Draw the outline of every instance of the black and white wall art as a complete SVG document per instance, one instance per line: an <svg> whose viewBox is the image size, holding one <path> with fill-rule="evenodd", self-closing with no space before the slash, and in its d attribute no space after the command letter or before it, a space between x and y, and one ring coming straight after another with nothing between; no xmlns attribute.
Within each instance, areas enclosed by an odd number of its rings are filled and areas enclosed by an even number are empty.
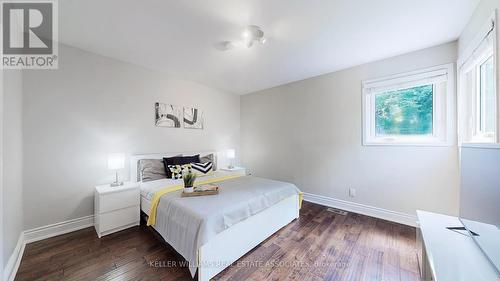
<svg viewBox="0 0 500 281"><path fill-rule="evenodd" d="M184 107L184 113L183 118L184 128L197 129L203 129L204 123L204 115L202 110L196 108L188 107Z"/></svg>
<svg viewBox="0 0 500 281"><path fill-rule="evenodd" d="M156 126L161 127L180 128L183 116L182 107L174 105L161 103L156 102L155 105L155 122Z"/></svg>

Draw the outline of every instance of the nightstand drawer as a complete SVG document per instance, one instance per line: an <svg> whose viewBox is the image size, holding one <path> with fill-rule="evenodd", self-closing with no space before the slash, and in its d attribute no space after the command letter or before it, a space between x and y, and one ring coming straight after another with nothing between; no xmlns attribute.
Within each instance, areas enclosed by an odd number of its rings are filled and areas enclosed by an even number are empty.
<svg viewBox="0 0 500 281"><path fill-rule="evenodd" d="M101 233L110 230L130 224L140 221L139 214L140 211L138 206L131 207L99 215L99 230Z"/></svg>
<svg viewBox="0 0 500 281"><path fill-rule="evenodd" d="M99 212L100 214L128 207L140 205L140 190L137 188L118 192L103 194L99 195Z"/></svg>

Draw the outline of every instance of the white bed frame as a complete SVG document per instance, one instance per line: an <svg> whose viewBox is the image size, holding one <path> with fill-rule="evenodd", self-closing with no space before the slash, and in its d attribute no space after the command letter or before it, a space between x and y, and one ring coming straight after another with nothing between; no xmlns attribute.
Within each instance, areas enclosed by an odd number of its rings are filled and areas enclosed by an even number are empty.
<svg viewBox="0 0 500 281"><path fill-rule="evenodd" d="M295 219L299 218L299 200L298 195L294 195L283 200L271 207L243 221L238 223L218 234L199 249L198 281L208 281L240 258L263 241ZM182 153L169 153L167 154L159 154L137 155L131 157L131 181L137 180L137 162L141 159L160 159L164 157L181 154ZM214 153L212 152L202 152L201 154Z"/></svg>

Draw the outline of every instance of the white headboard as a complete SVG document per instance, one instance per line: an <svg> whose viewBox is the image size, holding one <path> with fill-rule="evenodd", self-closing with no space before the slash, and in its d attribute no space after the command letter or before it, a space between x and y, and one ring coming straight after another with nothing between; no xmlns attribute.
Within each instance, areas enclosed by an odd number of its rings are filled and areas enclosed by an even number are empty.
<svg viewBox="0 0 500 281"><path fill-rule="evenodd" d="M138 161L142 159L162 159L165 157L171 157L179 155L195 155L199 154L202 156L213 153L216 160L220 157L218 157L218 153L215 151L210 151L206 152L180 152L174 153L176 152L168 153L160 153L148 154L134 155L130 156L130 181L135 182L137 182L138 174Z"/></svg>

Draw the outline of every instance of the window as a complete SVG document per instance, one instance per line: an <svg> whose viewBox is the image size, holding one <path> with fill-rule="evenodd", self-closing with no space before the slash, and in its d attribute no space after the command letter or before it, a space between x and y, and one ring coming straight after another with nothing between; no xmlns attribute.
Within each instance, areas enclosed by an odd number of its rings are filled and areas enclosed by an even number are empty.
<svg viewBox="0 0 500 281"><path fill-rule="evenodd" d="M460 124L459 133L460 142L487 142L492 143L496 142L497 114L497 99L495 77L496 69L494 49L494 23L492 22L484 26L482 34L476 44L471 45L472 50L467 57L460 65L459 102L459 120Z"/></svg>
<svg viewBox="0 0 500 281"><path fill-rule="evenodd" d="M479 66L478 77L479 85L478 98L478 115L477 134L490 138L494 136L495 128L495 97L493 56L491 56Z"/></svg>
<svg viewBox="0 0 500 281"><path fill-rule="evenodd" d="M433 129L433 85L431 84L393 91L383 92L375 95L375 116L376 136L417 135L432 135Z"/></svg>
<svg viewBox="0 0 500 281"><path fill-rule="evenodd" d="M450 145L452 132L453 78L453 65L450 64L374 80L363 81L363 128L363 144L368 145Z"/></svg>

